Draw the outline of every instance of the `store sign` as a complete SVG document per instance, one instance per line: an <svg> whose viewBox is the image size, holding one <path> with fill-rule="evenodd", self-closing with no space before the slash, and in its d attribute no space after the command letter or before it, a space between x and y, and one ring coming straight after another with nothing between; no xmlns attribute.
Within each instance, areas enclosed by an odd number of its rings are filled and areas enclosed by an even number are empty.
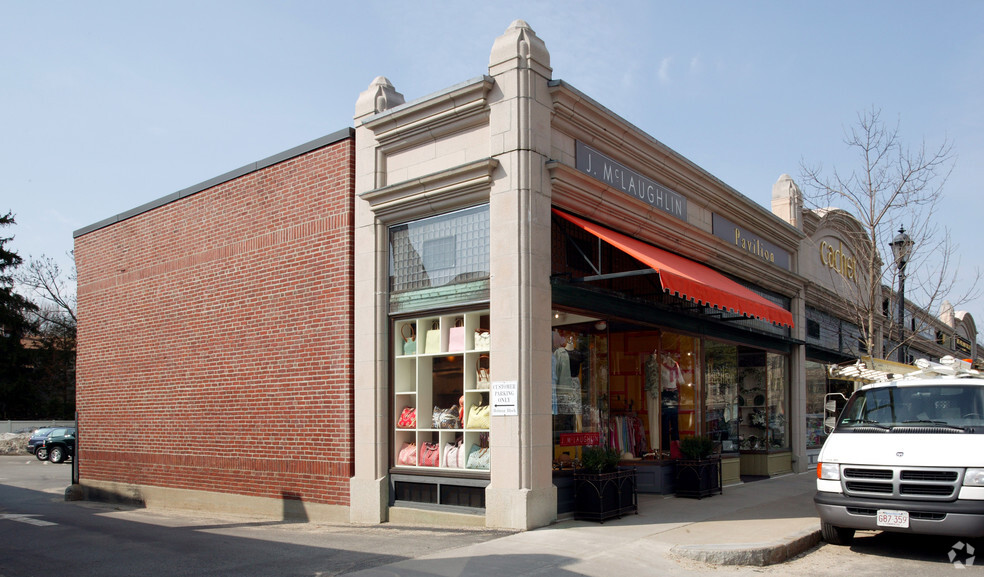
<svg viewBox="0 0 984 577"><path fill-rule="evenodd" d="M968 355L972 353L972 345L971 341L959 336L955 336L954 342L956 350L963 353Z"/></svg>
<svg viewBox="0 0 984 577"><path fill-rule="evenodd" d="M585 433L561 433L559 437L559 446L597 446L601 444L600 433L596 432L589 432Z"/></svg>
<svg viewBox="0 0 984 577"><path fill-rule="evenodd" d="M517 381L492 381L490 388L490 394L491 416L514 416L518 415L518 385Z"/></svg>
<svg viewBox="0 0 984 577"><path fill-rule="evenodd" d="M712 217L712 231L715 236L727 242L731 243L757 261L763 261L790 271L790 253L769 242L757 235L731 222L727 219L713 212Z"/></svg>
<svg viewBox="0 0 984 577"><path fill-rule="evenodd" d="M842 243L838 240L835 245L833 241L831 243L825 240L820 243L820 256L822 264L850 281L857 282L858 271L856 258L844 250Z"/></svg>
<svg viewBox="0 0 984 577"><path fill-rule="evenodd" d="M637 172L630 169L577 140L575 150L576 154L575 165L576 169L634 198L641 200L670 215L685 221L687 220L687 200L683 195L661 185Z"/></svg>

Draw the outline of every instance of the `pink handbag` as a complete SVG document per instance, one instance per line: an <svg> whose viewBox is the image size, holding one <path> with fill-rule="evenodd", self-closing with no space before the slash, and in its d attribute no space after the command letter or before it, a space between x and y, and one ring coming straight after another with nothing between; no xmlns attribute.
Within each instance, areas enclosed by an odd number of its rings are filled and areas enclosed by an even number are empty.
<svg viewBox="0 0 984 577"><path fill-rule="evenodd" d="M437 467L439 464L440 449L438 443L423 443L419 457L419 465L426 466Z"/></svg>
<svg viewBox="0 0 984 577"><path fill-rule="evenodd" d="M417 449L415 443L404 443L400 451L398 459L398 463L402 465L417 465Z"/></svg>
<svg viewBox="0 0 984 577"><path fill-rule="evenodd" d="M464 342L465 330L462 319L458 319L454 327L451 327L449 331L449 341L448 352L457 352L464 351L465 347Z"/></svg>

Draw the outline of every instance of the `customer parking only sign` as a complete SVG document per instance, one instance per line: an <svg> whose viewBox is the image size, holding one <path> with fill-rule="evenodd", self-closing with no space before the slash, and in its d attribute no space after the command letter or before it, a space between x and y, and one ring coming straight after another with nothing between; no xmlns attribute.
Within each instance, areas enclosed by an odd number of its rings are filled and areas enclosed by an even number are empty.
<svg viewBox="0 0 984 577"><path fill-rule="evenodd" d="M492 381L490 389L491 416L514 416L518 415L518 390L517 381Z"/></svg>

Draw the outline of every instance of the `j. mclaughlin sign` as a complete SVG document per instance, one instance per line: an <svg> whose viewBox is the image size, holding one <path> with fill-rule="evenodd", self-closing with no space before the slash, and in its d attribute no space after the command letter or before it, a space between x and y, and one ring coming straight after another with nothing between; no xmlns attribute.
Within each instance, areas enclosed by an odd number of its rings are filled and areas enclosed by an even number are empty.
<svg viewBox="0 0 984 577"><path fill-rule="evenodd" d="M687 199L679 193L667 188L611 159L577 140L575 165L576 169L630 196L641 200L673 216L686 221L687 217Z"/></svg>

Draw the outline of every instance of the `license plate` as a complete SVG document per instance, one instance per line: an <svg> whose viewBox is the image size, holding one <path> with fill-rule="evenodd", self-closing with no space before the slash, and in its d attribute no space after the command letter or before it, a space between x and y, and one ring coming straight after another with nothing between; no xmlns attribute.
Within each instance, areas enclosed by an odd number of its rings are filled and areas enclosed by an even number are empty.
<svg viewBox="0 0 984 577"><path fill-rule="evenodd" d="M895 510L878 510L876 522L878 526L899 528L909 528L909 514L907 511Z"/></svg>

